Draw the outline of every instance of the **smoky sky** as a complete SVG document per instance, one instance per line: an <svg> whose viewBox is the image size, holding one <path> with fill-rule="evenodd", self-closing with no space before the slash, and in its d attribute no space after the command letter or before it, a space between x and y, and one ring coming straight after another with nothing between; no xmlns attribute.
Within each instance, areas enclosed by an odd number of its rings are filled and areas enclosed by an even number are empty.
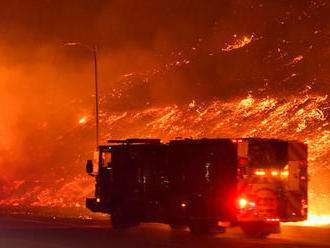
<svg viewBox="0 0 330 248"><path fill-rule="evenodd" d="M144 108L153 105L180 104L195 100L200 101L245 96L251 91L280 96L284 93L296 94L308 87L323 94L329 91L330 62L329 37L329 3L324 0L274 1L252 0L245 1L235 0L180 0L154 1L120 0L109 1L101 0L13 0L0 2L0 78L1 86L0 101L2 108L0 112L1 158L1 172L16 171L34 173L30 168L37 163L39 173L48 169L44 164L55 171L73 160L72 152L92 150L93 145L77 148L77 142L93 138L92 126L83 131L81 137L71 137L80 118L93 116L94 106L93 65L92 54L84 48L63 46L64 41L77 41L98 46L100 105L101 111L124 111ZM226 45L253 34L254 40L245 47L227 52L221 51ZM293 63L294 59L301 56L303 60ZM180 66L167 66L180 61ZM181 63L185 60L190 60L186 65Z"/></svg>

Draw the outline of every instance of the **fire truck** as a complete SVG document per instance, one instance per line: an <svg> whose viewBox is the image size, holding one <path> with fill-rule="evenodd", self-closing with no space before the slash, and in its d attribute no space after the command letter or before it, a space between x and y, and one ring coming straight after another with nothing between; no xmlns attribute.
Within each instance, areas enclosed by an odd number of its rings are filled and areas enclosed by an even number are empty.
<svg viewBox="0 0 330 248"><path fill-rule="evenodd" d="M92 211L110 214L113 228L126 228L138 225L141 222L157 222L169 224L173 228L188 226L192 233L206 233L213 229L223 232L225 228L239 225L246 235L254 237L264 237L272 233L280 233L280 222L294 222L307 220L307 185L308 181L307 168L307 143L274 139L252 138L236 138L234 139L179 139L164 143L157 139L142 139L110 140L108 145L100 146L94 161L88 160L86 168L88 174L96 177L95 197L86 199L86 206Z"/></svg>

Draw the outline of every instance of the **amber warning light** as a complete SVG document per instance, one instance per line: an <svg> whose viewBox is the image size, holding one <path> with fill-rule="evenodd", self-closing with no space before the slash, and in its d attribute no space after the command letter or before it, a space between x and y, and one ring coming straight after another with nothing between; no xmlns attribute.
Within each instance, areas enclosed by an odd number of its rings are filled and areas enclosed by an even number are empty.
<svg viewBox="0 0 330 248"><path fill-rule="evenodd" d="M265 171L256 171L255 174L257 175L261 175L259 176L264 175L265 175Z"/></svg>

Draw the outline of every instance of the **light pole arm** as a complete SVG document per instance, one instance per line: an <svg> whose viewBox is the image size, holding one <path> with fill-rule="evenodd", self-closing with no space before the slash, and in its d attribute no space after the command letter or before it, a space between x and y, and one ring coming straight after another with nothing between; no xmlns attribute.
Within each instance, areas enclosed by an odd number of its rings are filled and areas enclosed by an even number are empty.
<svg viewBox="0 0 330 248"><path fill-rule="evenodd" d="M98 70L97 57L97 53L96 46L93 47L94 62L94 66L95 84L95 101L96 125L96 148L98 151L99 141L99 107L98 90Z"/></svg>

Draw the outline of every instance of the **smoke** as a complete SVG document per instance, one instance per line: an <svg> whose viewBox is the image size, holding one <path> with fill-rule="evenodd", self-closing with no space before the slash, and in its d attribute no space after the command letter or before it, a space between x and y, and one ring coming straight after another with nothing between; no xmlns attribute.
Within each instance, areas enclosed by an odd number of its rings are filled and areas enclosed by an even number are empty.
<svg viewBox="0 0 330 248"><path fill-rule="evenodd" d="M123 0L106 1L72 0L33 0L25 1L14 0L0 4L0 112L0 167L2 191L6 191L11 180L43 180L43 187L51 187L53 183L68 185L78 176L84 174L83 161L91 157L94 149L94 83L93 58L91 52L81 47L63 47L64 41L78 41L90 45L97 45L101 122L101 136L104 140L108 137L126 138L125 133L143 137L151 135L140 125L130 125L131 119L124 125L126 130L115 133L111 132L123 123L118 120L133 112L142 113L151 109L178 106L183 109L190 103L203 107L215 101L236 102L250 93L257 98L312 95L323 96L329 94L330 66L328 3L324 0L283 1L241 0L212 0L207 2L200 0L143 1ZM113 128L110 118L115 111L117 117ZM176 136L184 136L189 131L177 130ZM213 134L206 125L204 135ZM16 187L31 188L25 182ZM285 130L281 137L290 136ZM54 194L46 199L60 197ZM145 123L138 118L138 123ZM228 136L236 133L227 132ZM322 131L329 127L323 126Z"/></svg>

